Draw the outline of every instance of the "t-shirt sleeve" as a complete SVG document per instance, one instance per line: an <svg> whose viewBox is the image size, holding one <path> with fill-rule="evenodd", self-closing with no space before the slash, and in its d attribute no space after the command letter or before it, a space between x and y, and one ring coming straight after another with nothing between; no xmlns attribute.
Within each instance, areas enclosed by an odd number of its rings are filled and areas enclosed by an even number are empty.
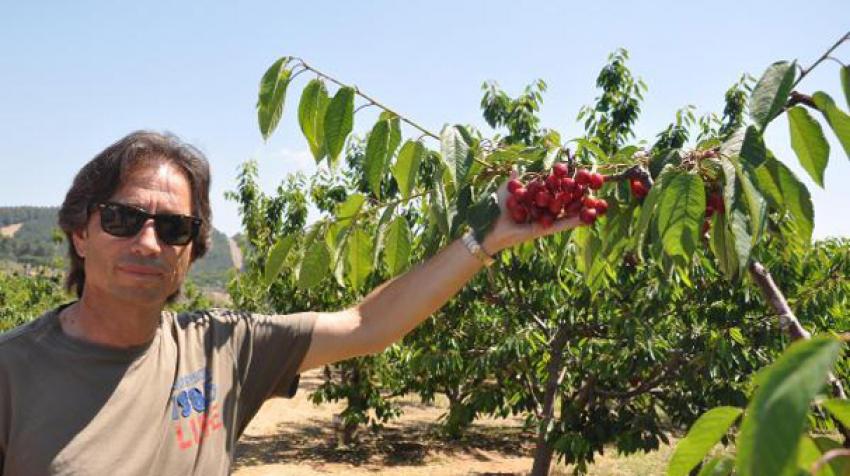
<svg viewBox="0 0 850 476"><path fill-rule="evenodd" d="M298 370L309 348L316 314L310 313L283 315L244 314L240 315L236 338L234 342L237 376L239 380L238 412L239 418L238 427L240 433L255 414L266 399L272 396L294 397L299 379Z"/></svg>

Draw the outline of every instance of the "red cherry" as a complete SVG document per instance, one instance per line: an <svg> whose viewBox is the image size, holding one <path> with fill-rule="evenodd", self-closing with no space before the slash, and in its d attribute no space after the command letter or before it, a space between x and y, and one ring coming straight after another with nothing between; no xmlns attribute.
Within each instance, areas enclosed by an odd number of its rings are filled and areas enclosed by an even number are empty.
<svg viewBox="0 0 850 476"><path fill-rule="evenodd" d="M705 213L705 217L708 218L709 218L714 214L715 210L713 206L710 203L706 205Z"/></svg>
<svg viewBox="0 0 850 476"><path fill-rule="evenodd" d="M565 177L568 173L568 165L562 162L560 162L555 164L554 165L552 169L553 174L558 177Z"/></svg>
<svg viewBox="0 0 850 476"><path fill-rule="evenodd" d="M550 192L557 192L560 188L561 180L558 176L554 175L549 175L546 179L546 186Z"/></svg>
<svg viewBox="0 0 850 476"><path fill-rule="evenodd" d="M632 179L630 182L630 187L633 194L638 198L643 198L647 195L648 191L644 184L640 180L636 179Z"/></svg>
<svg viewBox="0 0 850 476"><path fill-rule="evenodd" d="M567 216L574 216L579 213L582 208L582 202L579 200L575 200L566 207L565 212Z"/></svg>
<svg viewBox="0 0 850 476"><path fill-rule="evenodd" d="M602 199L597 199L595 208L597 212L597 215L603 215L607 212L608 208L608 204L606 200Z"/></svg>
<svg viewBox="0 0 850 476"><path fill-rule="evenodd" d="M550 214L547 212L543 212L537 221L543 228L548 228L552 226L554 222L554 217Z"/></svg>
<svg viewBox="0 0 850 476"><path fill-rule="evenodd" d="M526 209L522 207L516 208L510 211L511 216L515 223L526 223L528 217L528 213Z"/></svg>
<svg viewBox="0 0 850 476"><path fill-rule="evenodd" d="M588 185L591 180L591 173L585 169L581 169L577 171L575 178L576 183L580 185Z"/></svg>
<svg viewBox="0 0 850 476"><path fill-rule="evenodd" d="M605 177L601 174L597 173L593 173L590 178L590 182L589 184L590 188L596 190L600 189L603 185L605 181Z"/></svg>
<svg viewBox="0 0 850 476"><path fill-rule="evenodd" d="M508 191L511 193L515 193L517 189L522 188L523 186L522 182L516 179L513 179L508 182L507 187Z"/></svg>
<svg viewBox="0 0 850 476"><path fill-rule="evenodd" d="M594 223L597 217L597 213L596 209L592 208L583 208L580 212L579 217L582 222L586 224L590 224Z"/></svg>
<svg viewBox="0 0 850 476"><path fill-rule="evenodd" d="M517 196L511 195L509 195L507 199L506 205L509 210L513 210L521 206L519 202L516 197Z"/></svg>
<svg viewBox="0 0 850 476"><path fill-rule="evenodd" d="M555 198L549 204L548 208L551 213L556 216L560 214L560 213L563 208L564 202Z"/></svg>
<svg viewBox="0 0 850 476"><path fill-rule="evenodd" d="M725 212L725 207L722 195L718 193L712 193L709 197L708 204L712 206L716 212L721 214Z"/></svg>
<svg viewBox="0 0 850 476"><path fill-rule="evenodd" d="M710 220L705 220L702 227L702 233L703 235L707 234L710 229L711 224Z"/></svg>
<svg viewBox="0 0 850 476"><path fill-rule="evenodd" d="M553 197L549 191L543 190L536 195L535 200L535 204L539 207L544 208L548 206Z"/></svg>
<svg viewBox="0 0 850 476"><path fill-rule="evenodd" d="M561 178L561 186L562 190L570 192L575 190L577 186L577 185L574 179L570 177L565 177Z"/></svg>
<svg viewBox="0 0 850 476"><path fill-rule="evenodd" d="M528 192L526 188L524 187L520 187L513 192L513 196L520 202L525 202L528 197Z"/></svg>
<svg viewBox="0 0 850 476"><path fill-rule="evenodd" d="M595 210L597 202L595 198L588 196L587 196L583 198L582 203L585 208L594 208Z"/></svg>

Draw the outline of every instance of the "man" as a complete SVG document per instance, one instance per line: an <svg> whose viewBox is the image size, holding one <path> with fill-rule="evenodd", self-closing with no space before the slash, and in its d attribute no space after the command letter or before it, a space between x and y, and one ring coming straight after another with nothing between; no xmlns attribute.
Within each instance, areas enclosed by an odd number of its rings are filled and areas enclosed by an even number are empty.
<svg viewBox="0 0 850 476"><path fill-rule="evenodd" d="M547 230L531 225L515 225L504 212L480 246L470 235L451 244L409 272L378 287L356 306L337 312L308 312L284 316L264 316L212 309L176 315L163 311L164 305L175 298L192 262L206 253L211 225L208 164L200 152L169 135L136 131L107 148L79 171L59 213L59 223L68 238L70 267L66 284L80 298L0 337L0 475L140 475L229 474L235 443L264 400L273 394L293 396L300 372L349 358L379 352L402 337L451 298L499 250L547 234L577 226L576 218L562 220ZM504 185L499 196L505 201Z"/></svg>

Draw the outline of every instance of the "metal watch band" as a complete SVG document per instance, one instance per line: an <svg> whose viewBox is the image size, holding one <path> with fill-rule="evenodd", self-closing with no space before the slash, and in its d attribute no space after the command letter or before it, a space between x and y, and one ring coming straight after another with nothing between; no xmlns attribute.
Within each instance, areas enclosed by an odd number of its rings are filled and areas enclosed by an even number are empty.
<svg viewBox="0 0 850 476"><path fill-rule="evenodd" d="M463 234L462 241L472 255L479 259L484 265L488 267L495 263L495 259L486 253L476 239L471 231Z"/></svg>

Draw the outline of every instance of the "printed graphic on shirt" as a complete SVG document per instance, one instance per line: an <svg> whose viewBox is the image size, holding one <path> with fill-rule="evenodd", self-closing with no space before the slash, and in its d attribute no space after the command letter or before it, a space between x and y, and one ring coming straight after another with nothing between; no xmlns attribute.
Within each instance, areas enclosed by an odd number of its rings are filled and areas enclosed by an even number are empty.
<svg viewBox="0 0 850 476"><path fill-rule="evenodd" d="M222 426L218 397L209 369L205 367L188 374L178 377L172 389L172 420L174 424L177 445L182 451L199 445L211 434L220 430Z"/></svg>

